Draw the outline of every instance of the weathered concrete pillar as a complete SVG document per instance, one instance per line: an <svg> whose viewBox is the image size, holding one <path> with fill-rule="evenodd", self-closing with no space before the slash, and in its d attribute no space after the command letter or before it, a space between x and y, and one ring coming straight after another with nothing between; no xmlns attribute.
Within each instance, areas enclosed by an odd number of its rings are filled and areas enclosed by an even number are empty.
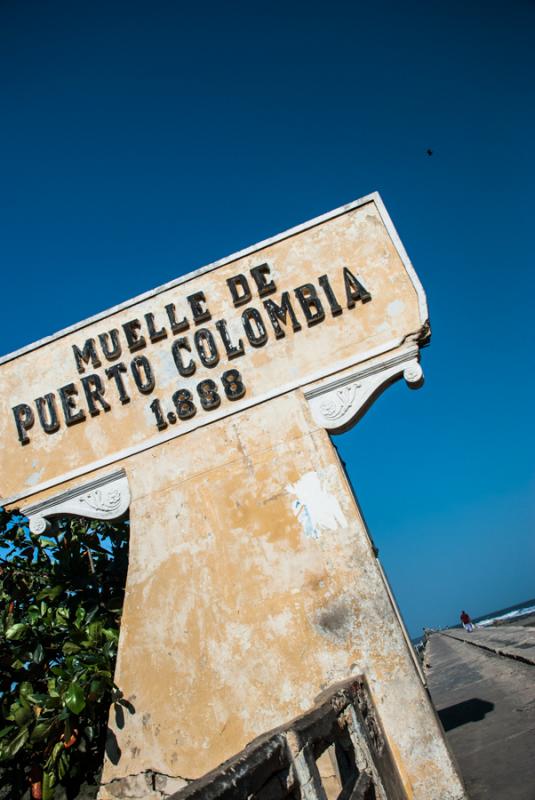
<svg viewBox="0 0 535 800"><path fill-rule="evenodd" d="M136 709L121 731L110 721L122 755L117 765L106 762L105 782L148 770L188 780L198 777L241 749L256 736L309 709L322 689L352 674L365 673L409 797L446 799L462 797L459 781L385 586L364 524L329 436L315 422L302 392L296 391L239 415L234 421L195 431L188 439L188 458L183 458L180 443L173 441L153 452L149 469L144 458L130 458L127 472L132 493L130 563L116 680ZM116 797L114 783L101 797Z"/></svg>
<svg viewBox="0 0 535 800"><path fill-rule="evenodd" d="M402 376L413 387L422 381L418 350L429 338L425 295L378 195L373 195L159 289L0 362L1 397L0 444L11 454L2 489L6 504L23 504L37 530L52 513L79 513L112 517L130 504L130 559L116 679L134 709L119 726L112 715L101 797L161 797L218 765L260 734L311 708L320 692L339 680L364 673L408 798L423 800L453 800L465 796L354 498L329 435L353 426L381 391Z"/></svg>

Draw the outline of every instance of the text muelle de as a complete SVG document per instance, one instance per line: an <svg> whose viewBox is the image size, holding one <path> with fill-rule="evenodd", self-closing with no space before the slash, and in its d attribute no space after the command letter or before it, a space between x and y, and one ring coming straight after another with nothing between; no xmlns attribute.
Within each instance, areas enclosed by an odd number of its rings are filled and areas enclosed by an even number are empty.
<svg viewBox="0 0 535 800"><path fill-rule="evenodd" d="M79 397L83 398L88 414L93 417L110 410L113 399L124 405L130 402L130 374L136 391L144 395L151 395L157 385L154 371L146 355L135 355L128 365L119 359L125 350L133 354L145 349L149 345L172 337L171 354L179 376L190 377L196 372L198 364L209 369L216 367L223 351L229 361L244 356L246 352L243 338L232 339L227 321L221 318L213 323L215 330L201 325L212 320L205 292L199 291L186 297L191 319L187 315L180 318L174 303L166 304L157 321L153 312L145 313L142 321L135 318L113 329L86 340L83 347L72 346L76 367L82 376L79 381L69 383L34 400L33 404L19 403L12 408L18 438L22 446L30 442L29 432L37 420L45 434L53 434L60 430L63 422L68 428L87 419L86 411L79 404ZM246 340L252 348L264 347L269 338L268 328L276 340L286 337L285 326L290 326L293 332L303 330L300 315L308 328L324 321L328 312L333 318L343 313L342 302L348 310L358 303L371 301L371 294L347 267L343 268L344 298L337 298L327 274L319 276L316 284L306 283L293 290L293 297L285 290L277 302L270 296L278 291L266 263L250 269L250 279L241 273L226 280L234 307L246 306L241 315L240 320ZM220 406L221 394L228 400L239 400L246 392L241 374L234 368L221 374L218 385L211 379L201 380L197 387L198 398L194 399L188 389L177 389L172 398L176 410L164 415L159 400L155 399L150 405L159 431L178 421L191 418L197 411L196 400L206 412ZM252 299L251 285L262 302L263 314L256 307L247 305ZM102 373L84 374L88 368L99 369L105 362L112 362ZM188 330L190 335L180 336Z"/></svg>

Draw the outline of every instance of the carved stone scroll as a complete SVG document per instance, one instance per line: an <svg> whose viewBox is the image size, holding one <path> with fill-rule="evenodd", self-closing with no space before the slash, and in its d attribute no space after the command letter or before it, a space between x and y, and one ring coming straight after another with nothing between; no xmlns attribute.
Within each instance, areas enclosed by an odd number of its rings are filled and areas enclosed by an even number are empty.
<svg viewBox="0 0 535 800"><path fill-rule="evenodd" d="M370 405L385 388L403 375L410 388L419 388L423 382L423 372L418 360L419 352L418 347L414 347L367 368L361 368L305 392L305 396L308 401L314 418L317 423L331 432L340 433L350 428L365 412Z"/></svg>
<svg viewBox="0 0 535 800"><path fill-rule="evenodd" d="M130 494L126 472L120 469L79 486L60 493L38 504L21 508L21 513L28 517L30 530L37 535L45 532L50 517L67 514L80 516L92 519L116 519L126 512L130 503Z"/></svg>

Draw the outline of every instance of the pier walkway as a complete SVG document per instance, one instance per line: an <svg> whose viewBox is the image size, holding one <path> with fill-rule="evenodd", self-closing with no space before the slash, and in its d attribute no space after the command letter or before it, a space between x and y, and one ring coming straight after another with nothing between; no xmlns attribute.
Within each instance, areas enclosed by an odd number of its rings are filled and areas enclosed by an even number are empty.
<svg viewBox="0 0 535 800"><path fill-rule="evenodd" d="M476 629L470 633L462 629L453 629L441 632L444 635L480 647L496 654L519 660L535 666L535 628L508 625L495 628L486 628Z"/></svg>
<svg viewBox="0 0 535 800"><path fill-rule="evenodd" d="M535 800L535 629L522 626L505 625L497 628L479 629L470 634L454 629L431 634L425 652L425 667L430 693L443 725L451 748L457 760L471 800Z"/></svg>

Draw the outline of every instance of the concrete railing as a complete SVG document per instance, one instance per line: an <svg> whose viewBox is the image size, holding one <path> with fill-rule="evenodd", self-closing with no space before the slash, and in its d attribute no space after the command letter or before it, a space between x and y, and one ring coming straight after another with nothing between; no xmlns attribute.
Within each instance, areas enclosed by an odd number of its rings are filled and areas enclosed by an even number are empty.
<svg viewBox="0 0 535 800"><path fill-rule="evenodd" d="M287 797L296 800L406 800L406 795L380 725L364 678L353 679L326 691L310 711L286 724L259 737L238 754L214 770L173 795L169 800L282 800ZM326 781L318 764L328 754L334 779Z"/></svg>

